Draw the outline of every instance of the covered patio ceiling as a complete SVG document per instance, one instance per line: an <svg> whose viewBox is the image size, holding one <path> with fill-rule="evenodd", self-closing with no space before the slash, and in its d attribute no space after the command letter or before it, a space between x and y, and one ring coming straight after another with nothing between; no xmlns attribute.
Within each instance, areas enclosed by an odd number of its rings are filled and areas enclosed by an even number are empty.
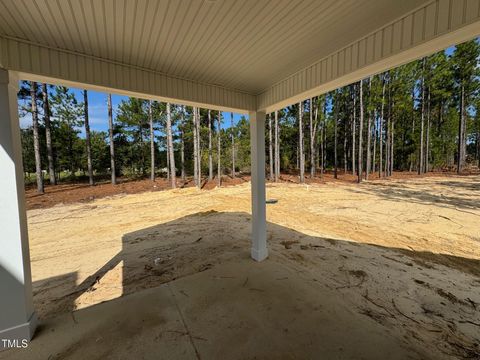
<svg viewBox="0 0 480 360"><path fill-rule="evenodd" d="M480 8L478 0L410 0L396 1L374 0L266 0L262 1L208 0L157 1L147 0L58 1L46 0L11 1L3 0L0 4L0 66L20 72L23 79L49 78L53 82L73 82L137 95L242 112L257 110L271 111L300 100L357 80L362 77L414 59L476 36L480 31L478 21Z"/></svg>

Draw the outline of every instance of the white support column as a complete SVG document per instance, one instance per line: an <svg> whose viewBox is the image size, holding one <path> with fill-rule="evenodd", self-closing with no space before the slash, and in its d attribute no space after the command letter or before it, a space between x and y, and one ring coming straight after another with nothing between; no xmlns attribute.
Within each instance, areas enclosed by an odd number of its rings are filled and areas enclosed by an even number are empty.
<svg viewBox="0 0 480 360"><path fill-rule="evenodd" d="M252 242L251 255L254 260L261 261L268 257L268 251L266 241L266 206L265 183L265 112L249 112L251 145L251 186L252 208Z"/></svg>
<svg viewBox="0 0 480 360"><path fill-rule="evenodd" d="M0 68L0 167L1 171L0 182L0 350L14 346L21 346L23 341L28 341L32 338L37 322L33 307L30 262L25 205L22 157L17 104L18 80L16 74Z"/></svg>

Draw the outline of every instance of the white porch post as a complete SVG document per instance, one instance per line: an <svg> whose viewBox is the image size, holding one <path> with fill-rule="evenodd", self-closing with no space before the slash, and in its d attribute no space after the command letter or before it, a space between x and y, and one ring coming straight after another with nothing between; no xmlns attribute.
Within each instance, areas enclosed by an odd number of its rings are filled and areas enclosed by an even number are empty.
<svg viewBox="0 0 480 360"><path fill-rule="evenodd" d="M252 242L251 255L254 260L261 261L265 259L268 255L266 240L266 206L265 183L265 112L249 112L251 144L251 187L252 209Z"/></svg>
<svg viewBox="0 0 480 360"><path fill-rule="evenodd" d="M8 347L21 345L23 341L30 340L33 335L37 321L33 308L31 275L25 204L23 172L17 101L18 79L14 73L0 68L0 167L1 171L0 182L0 350Z"/></svg>

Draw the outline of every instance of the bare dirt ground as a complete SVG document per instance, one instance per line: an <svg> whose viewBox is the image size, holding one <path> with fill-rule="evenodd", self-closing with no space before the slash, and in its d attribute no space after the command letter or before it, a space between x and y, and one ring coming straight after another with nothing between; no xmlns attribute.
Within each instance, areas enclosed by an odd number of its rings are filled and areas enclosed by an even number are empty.
<svg viewBox="0 0 480 360"><path fill-rule="evenodd" d="M55 186L45 185L45 194L38 194L34 186L29 186L26 191L27 209L32 209L47 208L59 204L69 204L81 202L86 203L102 198L117 195L135 194L150 191L159 191L171 189L170 181L165 178L158 177L153 183L150 179L133 180L121 178L117 179L117 185L113 185L108 181L100 181L94 186L89 186L88 183L63 183ZM226 175L222 177L222 186L226 187L241 184L250 180L250 176L242 175L235 178ZM181 188L194 187L193 177L190 177L183 181L177 177L177 187ZM208 190L214 189L217 185L217 180L216 178L211 181L205 178L202 182L202 190Z"/></svg>
<svg viewBox="0 0 480 360"><path fill-rule="evenodd" d="M301 185L288 182L267 185L267 198L277 199L279 203L267 205L269 261L280 265L306 284L317 283L334 294L335 299L357 317L365 318L375 331L383 329L407 347L422 349L423 358L480 358L480 175L377 180L357 185L342 181ZM35 306L40 318L45 319L196 274L234 262L248 253L250 224L250 184L246 182L237 186L201 191L194 188L116 195L81 203L61 204L48 208L28 210L28 216ZM314 304L318 295L313 287L305 286L301 296L310 296L308 304ZM300 305L291 311L303 312ZM29 195L29 208L35 208ZM339 315L341 319L348 321L349 316Z"/></svg>

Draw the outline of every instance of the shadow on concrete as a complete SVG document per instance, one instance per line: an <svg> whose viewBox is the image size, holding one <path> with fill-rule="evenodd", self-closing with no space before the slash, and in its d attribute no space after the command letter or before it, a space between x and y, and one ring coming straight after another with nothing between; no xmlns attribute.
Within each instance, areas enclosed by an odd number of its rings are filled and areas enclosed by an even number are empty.
<svg viewBox="0 0 480 360"><path fill-rule="evenodd" d="M246 213L208 211L188 216L166 223L157 225L126 234L122 237L122 251L79 284L75 286L77 278L75 272L35 282L34 287L41 289L33 292L36 305L40 302L53 302L52 311L41 314L42 318L49 317L58 312L69 312L75 309L75 301L83 292L93 292L102 285L102 278L110 271L122 263L122 295L130 294L136 291L157 286L179 278L210 269L216 265L240 258L248 258L250 251L250 228L251 216ZM422 251L413 251L401 248L388 248L374 244L357 243L322 237L310 236L273 223L268 223L267 228L270 247L289 247L289 244L304 243L325 244L336 246L341 245L354 252L363 246L391 250L409 257L420 266L432 267L438 264L480 277L480 260ZM57 285L65 286L65 282L72 284L73 291L66 294L54 290ZM43 298L42 293L53 289L56 298Z"/></svg>
<svg viewBox="0 0 480 360"><path fill-rule="evenodd" d="M222 212L209 211L195 214L126 234L122 238L122 250L114 257L67 294L55 293L55 298L46 299L39 290L34 295L35 301L51 301L54 305L43 316L46 320L54 315L75 310L75 300L84 293L98 291L104 285L103 280L105 275L121 264L122 268L122 295L137 293L141 290L155 288L163 284L201 274L206 271L237 262L248 262L253 268L257 264L249 260L251 217L248 213ZM401 266L401 271L397 272L399 278L389 278L388 282L394 284L398 281L403 281L404 273L419 269L426 273L440 265L456 269L474 276L480 284L480 261L447 255L413 251L307 235L273 223L268 223L268 241L271 255L267 261L294 267L296 272L303 273L320 266L324 260L337 259L338 265L324 270L331 273L330 278L338 280L345 276L352 276L361 280L366 276L362 270L355 269L345 272L345 259L356 259L356 267L361 269L377 263L381 274L381 267ZM436 296L438 301L448 305L462 305L470 309L469 300L475 309L480 303L455 296L448 291L432 287L437 292ZM64 282L75 283L77 277L73 273L41 281L50 289ZM345 287L342 282L337 286L325 285L342 300L344 294L339 289L351 287L349 281ZM371 310L365 310L364 314L383 326L387 323ZM397 314L393 318L407 320L413 327L418 326L418 320ZM462 354L478 350L468 347L467 350L457 351ZM442 278L439 274L444 272L442 267L433 277ZM76 315L90 310L86 308L75 312ZM419 282L414 285L425 288L428 286ZM267 297L260 288L258 296ZM382 305L372 306L382 312ZM360 295L369 300L368 289L366 294ZM318 281L329 283L327 277ZM48 332L48 326L38 333ZM121 326L127 326L124 321L120 319ZM242 278L242 284L249 281L246 275L246 280ZM412 297L408 292L403 296ZM74 320L79 316L71 315ZM292 294L298 291L292 288Z"/></svg>
<svg viewBox="0 0 480 360"><path fill-rule="evenodd" d="M453 208L461 211L476 210L480 209L480 203L475 199L471 199L461 196L465 193L480 190L480 183L476 183L474 179L470 182L465 182L465 177L459 181L452 180L439 182L436 184L451 188L443 193L434 193L422 190L416 190L410 187L406 184L392 182L380 183L372 182L370 187L351 187L346 190L356 193L372 194L393 201L403 201L411 203L428 204L440 207L449 208ZM419 184L425 185L423 182ZM409 183L414 185L414 182Z"/></svg>

